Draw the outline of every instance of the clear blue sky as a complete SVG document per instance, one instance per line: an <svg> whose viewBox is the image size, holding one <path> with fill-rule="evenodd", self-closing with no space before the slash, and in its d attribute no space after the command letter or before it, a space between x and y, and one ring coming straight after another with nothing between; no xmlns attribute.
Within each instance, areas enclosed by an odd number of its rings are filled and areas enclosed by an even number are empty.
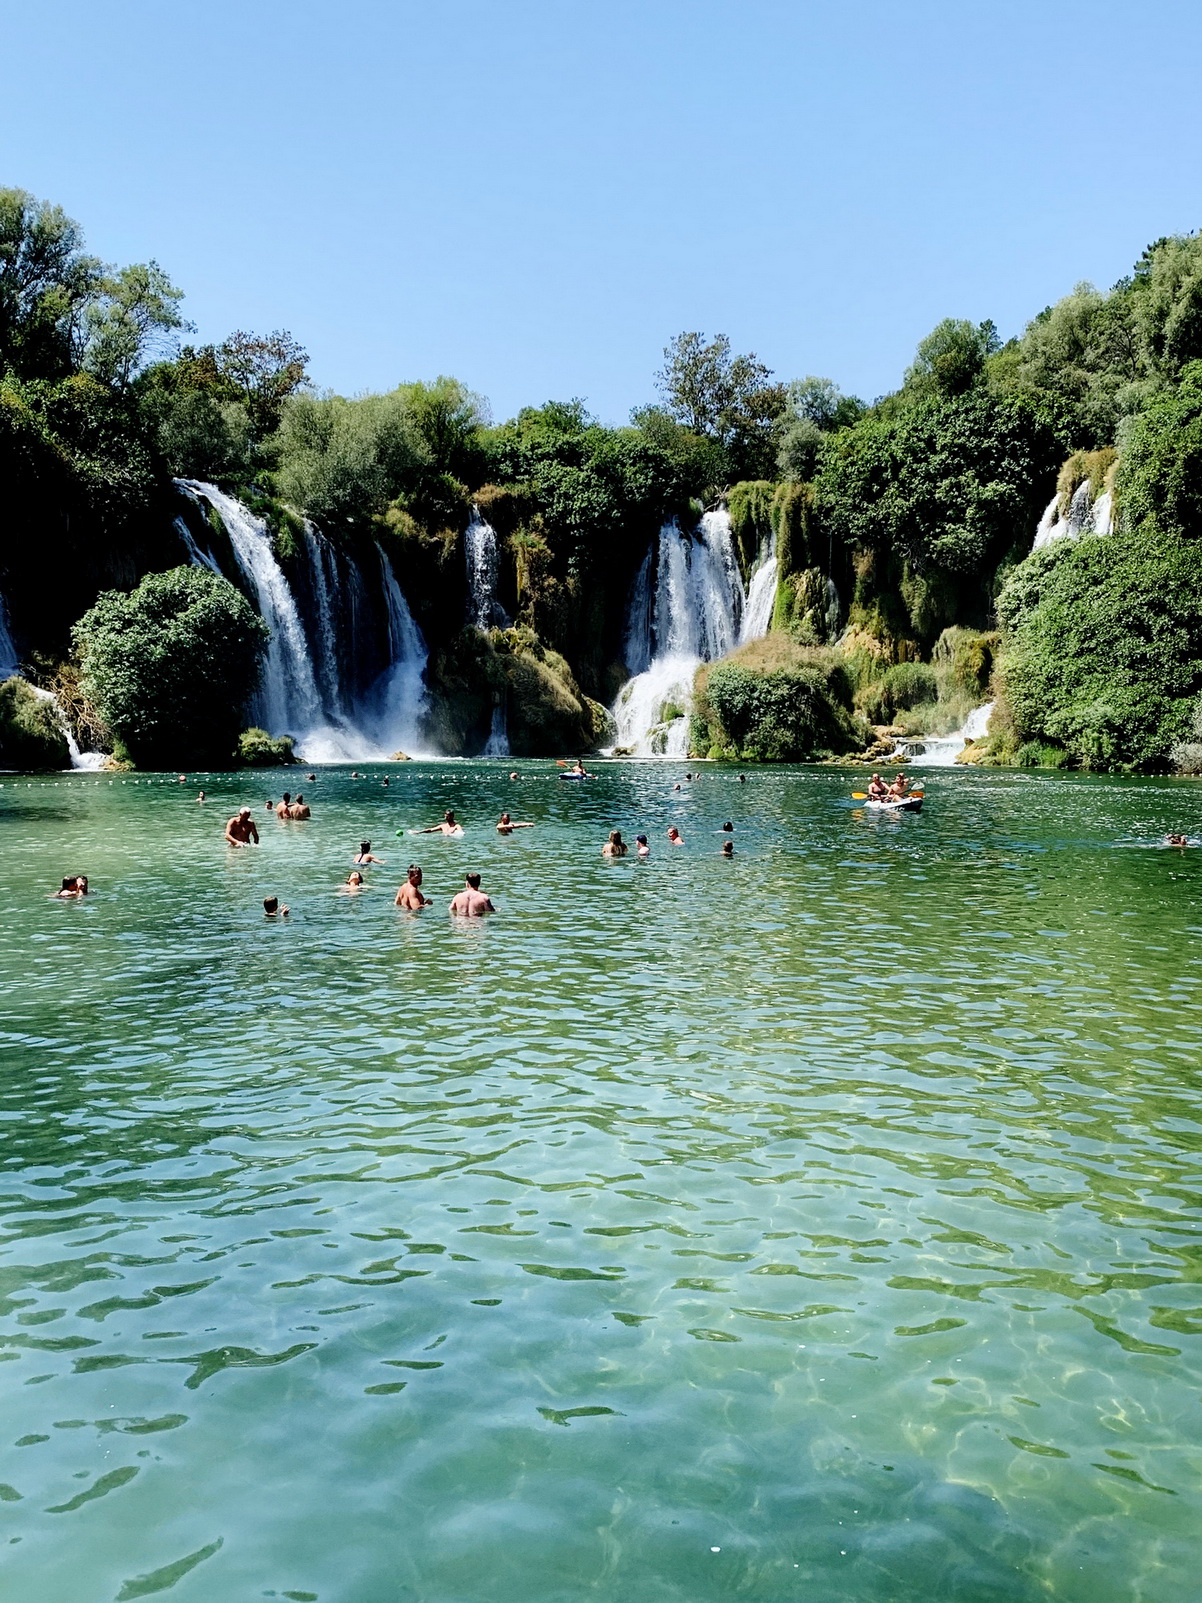
<svg viewBox="0 0 1202 1603"><path fill-rule="evenodd" d="M1155 236L1202 227L1202 7L1193 0L994 0L347 0L46 0L5 9L0 179L59 202L84 225L91 248L113 262L157 258L187 292L186 310L205 340L237 328L289 328L309 349L314 382L349 394L451 372L488 396L498 419L526 404L579 395L607 422L649 398L664 343L679 330L723 331L785 378L816 372L869 399L897 384L918 340L944 315L994 319L1005 336L1083 277L1109 287Z"/></svg>

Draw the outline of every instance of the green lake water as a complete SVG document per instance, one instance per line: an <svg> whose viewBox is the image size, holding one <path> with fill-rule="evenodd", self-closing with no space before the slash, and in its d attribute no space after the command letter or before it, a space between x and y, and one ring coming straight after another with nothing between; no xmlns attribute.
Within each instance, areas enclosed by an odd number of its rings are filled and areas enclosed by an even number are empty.
<svg viewBox="0 0 1202 1603"><path fill-rule="evenodd" d="M163 779L67 774L0 783L0 1114L3 1118L0 1535L5 1603L234 1603L270 1597L331 1603L699 1603L736 1598L765 1603L1195 1603L1202 1588L1202 853L1158 849L1164 831L1198 827L1197 783L932 770L921 817L865 817L833 769L704 770L677 795L683 765L602 764L598 780L569 786L550 764L479 761L320 772L309 824L277 824L262 801L298 776L205 777L210 801ZM445 903L476 866L500 913L455 925ZM362 835L388 860L357 899L334 894ZM399 868L420 860L436 906L417 916L393 909ZM611 826L652 835L651 861L603 862L598 850ZM221 826L239 801L254 803L263 847L229 851ZM469 826L465 840L395 838L450 805ZM69 872L90 874L95 894L78 906L46 898ZM502 805L539 826L501 840L492 827ZM291 904L288 923L263 920L267 892ZM736 823L734 861L718 857L725 818Z"/></svg>

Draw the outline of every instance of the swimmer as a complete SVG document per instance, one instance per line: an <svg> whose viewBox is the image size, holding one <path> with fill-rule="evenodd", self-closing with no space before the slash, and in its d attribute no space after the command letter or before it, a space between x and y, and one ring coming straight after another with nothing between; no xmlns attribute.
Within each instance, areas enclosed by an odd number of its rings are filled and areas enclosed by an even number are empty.
<svg viewBox="0 0 1202 1603"><path fill-rule="evenodd" d="M1175 833L1170 833L1165 838L1164 844L1174 847L1187 847L1190 843L1188 837L1183 834Z"/></svg>
<svg viewBox="0 0 1202 1603"><path fill-rule="evenodd" d="M746 778L745 774L741 773L738 776L738 781L741 785L746 783Z"/></svg>
<svg viewBox="0 0 1202 1603"><path fill-rule="evenodd" d="M390 782L389 778L386 776L382 781L382 788L389 788Z"/></svg>
<svg viewBox="0 0 1202 1603"><path fill-rule="evenodd" d="M636 839L637 856L640 858L648 858L650 855L650 849L648 841L648 837L644 834L637 834Z"/></svg>
<svg viewBox="0 0 1202 1603"><path fill-rule="evenodd" d="M269 918L289 916L289 907L280 905L278 896L269 896L263 899L264 916Z"/></svg>
<svg viewBox="0 0 1202 1603"><path fill-rule="evenodd" d="M387 861L374 855L371 851L371 840L362 840L359 851L353 859L354 864L364 866L374 863L382 865Z"/></svg>
<svg viewBox="0 0 1202 1603"><path fill-rule="evenodd" d="M338 894L355 894L365 887L362 873L357 870L352 870L344 883L339 889Z"/></svg>
<svg viewBox="0 0 1202 1603"><path fill-rule="evenodd" d="M512 821L508 811L503 811L496 826L497 832L507 835L518 829L535 827L532 822L526 822Z"/></svg>
<svg viewBox="0 0 1202 1603"><path fill-rule="evenodd" d="M680 792L682 788L681 784L678 782L673 785L674 792Z"/></svg>
<svg viewBox="0 0 1202 1603"><path fill-rule="evenodd" d="M350 777L354 780L358 780L361 776L357 771L353 771Z"/></svg>
<svg viewBox="0 0 1202 1603"><path fill-rule="evenodd" d="M415 911L434 904L422 894L421 887L423 879L422 868L412 864L408 867L406 880L399 888L394 902L395 906Z"/></svg>
<svg viewBox="0 0 1202 1603"><path fill-rule="evenodd" d="M306 778L308 782L315 782L316 778L316 774L311 772L307 774Z"/></svg>
<svg viewBox="0 0 1202 1603"><path fill-rule="evenodd" d="M628 846L623 842L620 832L616 829L611 832L608 840L602 849L602 856L610 858L622 858L628 854Z"/></svg>
<svg viewBox="0 0 1202 1603"><path fill-rule="evenodd" d="M52 899L78 899L88 894L88 881L86 876L69 876L62 879L60 890L53 894Z"/></svg>
<svg viewBox="0 0 1202 1603"><path fill-rule="evenodd" d="M480 874L473 872L466 875L464 890L460 891L448 906L452 915L461 916L477 917L496 910L487 894L480 890Z"/></svg>
<svg viewBox="0 0 1202 1603"><path fill-rule="evenodd" d="M181 784L185 784L187 781L187 776L184 774L180 774L178 777L177 783Z"/></svg>
<svg viewBox="0 0 1202 1603"><path fill-rule="evenodd" d="M311 819L311 810L304 800L303 795L298 793L293 803L288 810L288 817L293 820L305 821Z"/></svg>
<svg viewBox="0 0 1202 1603"><path fill-rule="evenodd" d="M224 838L230 845L239 847L247 845L252 839L257 846L259 843L259 834L251 816L251 809L244 805L236 815L227 822Z"/></svg>
<svg viewBox="0 0 1202 1603"><path fill-rule="evenodd" d="M720 833L732 833L734 828L732 821L726 821L721 827Z"/></svg>
<svg viewBox="0 0 1202 1603"><path fill-rule="evenodd" d="M884 800L889 793L888 789L878 773L873 773L867 788L867 798L875 800Z"/></svg>
<svg viewBox="0 0 1202 1603"><path fill-rule="evenodd" d="M281 801L275 809L277 818L282 819L288 819L291 800L291 793L284 792Z"/></svg>
<svg viewBox="0 0 1202 1603"><path fill-rule="evenodd" d="M206 794L203 789L199 791L197 799L198 804L204 804L206 800Z"/></svg>
<svg viewBox="0 0 1202 1603"><path fill-rule="evenodd" d="M510 781L515 781L519 779L519 775L517 771L512 771L509 775Z"/></svg>
<svg viewBox="0 0 1202 1603"><path fill-rule="evenodd" d="M728 839L722 843L720 854L725 858L733 857L734 853L733 841Z"/></svg>
<svg viewBox="0 0 1202 1603"><path fill-rule="evenodd" d="M266 799L265 806L265 810L272 813L275 809L275 805L270 797Z"/></svg>
<svg viewBox="0 0 1202 1603"><path fill-rule="evenodd" d="M446 810L442 823L413 831L414 834L440 833L446 836L463 836L463 826L458 823L452 810Z"/></svg>
<svg viewBox="0 0 1202 1603"><path fill-rule="evenodd" d="M667 837L670 843L675 846L684 846L684 841L678 830L675 826L670 826L667 831Z"/></svg>

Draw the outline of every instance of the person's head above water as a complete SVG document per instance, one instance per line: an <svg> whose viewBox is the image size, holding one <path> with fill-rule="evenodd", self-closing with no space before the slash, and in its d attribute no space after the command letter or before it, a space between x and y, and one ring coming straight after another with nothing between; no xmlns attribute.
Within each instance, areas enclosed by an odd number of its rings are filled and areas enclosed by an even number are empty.
<svg viewBox="0 0 1202 1603"><path fill-rule="evenodd" d="M615 829L610 832L609 839L610 843L614 845L622 845L622 837L619 830Z"/></svg>
<svg viewBox="0 0 1202 1603"><path fill-rule="evenodd" d="M291 799L291 793L287 792L284 792L282 798L283 804L287 805Z"/></svg>
<svg viewBox="0 0 1202 1603"><path fill-rule="evenodd" d="M420 886L423 878L423 873L420 866L411 864L407 870L407 877L409 882L415 886Z"/></svg>
<svg viewBox="0 0 1202 1603"><path fill-rule="evenodd" d="M721 855L726 856L733 856L734 852L733 841L727 840L722 843L721 851Z"/></svg>
<svg viewBox="0 0 1202 1603"><path fill-rule="evenodd" d="M277 913L279 908L279 900L277 896L269 896L264 898L263 902L263 906L265 914L270 915Z"/></svg>
<svg viewBox="0 0 1202 1603"><path fill-rule="evenodd" d="M361 886L363 883L363 874L357 870L353 870L347 877L346 884L354 886Z"/></svg>
<svg viewBox="0 0 1202 1603"><path fill-rule="evenodd" d="M721 827L723 832L733 832L734 827L732 821L726 821Z"/></svg>
<svg viewBox="0 0 1202 1603"><path fill-rule="evenodd" d="M360 846L360 854L365 854L369 852L371 847L371 843L370 840L362 840Z"/></svg>
<svg viewBox="0 0 1202 1603"><path fill-rule="evenodd" d="M636 835L636 844L645 845L648 843L648 837L644 834L641 833Z"/></svg>
<svg viewBox="0 0 1202 1603"><path fill-rule="evenodd" d="M477 872L468 872L465 877L465 882L468 887L473 890L479 890L481 881L481 875Z"/></svg>
<svg viewBox="0 0 1202 1603"><path fill-rule="evenodd" d="M239 816L249 818L251 814L251 810L249 806L243 806L239 808Z"/></svg>
<svg viewBox="0 0 1202 1603"><path fill-rule="evenodd" d="M443 822L450 825L454 826L456 822L454 812L451 810L447 810L444 814Z"/></svg>
<svg viewBox="0 0 1202 1603"><path fill-rule="evenodd" d="M667 831L668 838L671 840L675 840L680 838L679 831L676 826L670 826Z"/></svg>

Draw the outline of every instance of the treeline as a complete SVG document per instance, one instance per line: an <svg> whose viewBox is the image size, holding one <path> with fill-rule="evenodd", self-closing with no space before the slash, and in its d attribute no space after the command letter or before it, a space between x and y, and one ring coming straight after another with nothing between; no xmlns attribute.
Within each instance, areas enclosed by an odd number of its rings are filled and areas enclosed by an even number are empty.
<svg viewBox="0 0 1202 1603"><path fill-rule="evenodd" d="M686 527L705 506L726 498L745 565L774 538L781 570L773 630L796 654L839 645L852 712L879 724L945 724L991 679L999 700L992 749L996 759L1153 768L1183 763L1202 683L1197 549L1202 519L1202 235L1159 239L1108 293L1082 284L1004 344L992 324L946 319L921 343L899 389L867 405L820 376L781 383L754 354L736 354L725 337L683 332L666 348L654 399L617 429L596 423L581 401L550 402L494 424L484 399L448 376L353 400L316 391L304 350L289 332L235 332L218 344L191 344L180 291L156 262L114 269L88 255L79 227L53 204L0 190L0 468L9 487L11 541L0 559L0 580L31 653L51 665L71 656L71 627L100 594L179 560L165 533L178 511L171 476L212 480L267 516L285 558L304 514L335 541L385 540L417 611L458 673L467 659L451 638L462 614L439 600L474 502L502 537L504 598L521 636L562 654L588 695L608 701L622 678L621 633L631 578L658 523L675 515ZM1037 518L1058 484L1066 503L1081 479L1106 475L1117 511L1113 532L1028 553ZM940 669L972 636L977 687ZM55 585L43 582L47 555L55 562Z"/></svg>

